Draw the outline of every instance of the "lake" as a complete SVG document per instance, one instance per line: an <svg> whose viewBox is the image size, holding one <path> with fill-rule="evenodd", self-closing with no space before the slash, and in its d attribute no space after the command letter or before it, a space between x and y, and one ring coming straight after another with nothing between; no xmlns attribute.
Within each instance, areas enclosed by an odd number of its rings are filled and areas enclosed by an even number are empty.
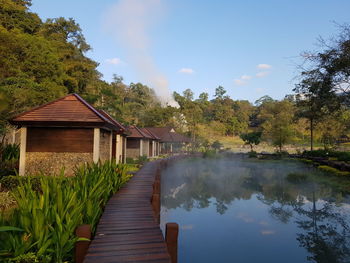
<svg viewBox="0 0 350 263"><path fill-rule="evenodd" d="M350 197L342 187L344 183L339 179L331 180L333 176L327 175L308 164L291 160L266 160L250 159L239 155L227 157L208 159L196 158L179 161L165 169L162 174L161 226L164 231L164 223L175 222L179 224L179 249L178 253L179 263L210 262L265 263L342 262L350 262Z"/></svg>

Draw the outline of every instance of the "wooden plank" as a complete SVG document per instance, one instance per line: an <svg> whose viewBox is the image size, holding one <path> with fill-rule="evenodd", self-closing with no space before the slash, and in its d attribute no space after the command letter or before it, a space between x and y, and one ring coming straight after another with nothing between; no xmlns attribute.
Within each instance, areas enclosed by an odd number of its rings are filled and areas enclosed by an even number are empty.
<svg viewBox="0 0 350 263"><path fill-rule="evenodd" d="M87 153L92 153L93 143L93 129L69 128L53 128L47 127L39 128L32 127L28 128L27 141L27 152L64 152Z"/></svg>
<svg viewBox="0 0 350 263"><path fill-rule="evenodd" d="M98 262L105 263L113 262L170 263L170 258L164 238L158 224L156 222L150 201L153 191L152 185L154 181L159 162L155 162L147 163L123 188L110 198L106 205L105 210L98 224L95 236L91 243L87 254L84 261L86 263L94 263Z"/></svg>

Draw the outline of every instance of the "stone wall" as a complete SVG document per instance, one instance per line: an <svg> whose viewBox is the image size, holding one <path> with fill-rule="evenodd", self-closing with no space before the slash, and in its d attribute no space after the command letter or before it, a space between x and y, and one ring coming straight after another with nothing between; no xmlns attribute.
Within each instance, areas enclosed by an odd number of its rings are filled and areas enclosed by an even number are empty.
<svg viewBox="0 0 350 263"><path fill-rule="evenodd" d="M100 137L100 160L103 161L110 160L111 158L110 146L111 140L110 141L111 135L111 133L103 130L101 128Z"/></svg>
<svg viewBox="0 0 350 263"><path fill-rule="evenodd" d="M92 153L65 153L43 152L26 152L26 175L35 175L41 172L45 175L52 175L59 174L63 167L66 175L71 177L74 173L74 168L85 163L93 162L93 157Z"/></svg>
<svg viewBox="0 0 350 263"><path fill-rule="evenodd" d="M142 155L144 155L148 157L149 157L149 140L147 140L143 139L142 142Z"/></svg>
<svg viewBox="0 0 350 263"><path fill-rule="evenodd" d="M140 149L138 148L127 148L126 151L126 156L127 158L131 158L135 159L139 158L140 154Z"/></svg>

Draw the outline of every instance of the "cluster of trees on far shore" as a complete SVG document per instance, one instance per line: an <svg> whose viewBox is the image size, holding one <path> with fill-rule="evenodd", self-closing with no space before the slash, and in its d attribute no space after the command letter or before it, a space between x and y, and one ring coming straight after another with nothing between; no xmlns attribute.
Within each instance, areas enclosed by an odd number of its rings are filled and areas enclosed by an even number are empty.
<svg viewBox="0 0 350 263"><path fill-rule="evenodd" d="M341 139L346 139L350 131L350 25L341 25L337 37L329 41L321 40L320 50L303 54L305 59L298 83L294 89L295 95L286 96L284 100L275 100L268 96L264 96L258 100L254 104L246 100L235 100L229 97L224 87L218 85L212 98L204 92L195 97L191 89L187 89L181 94L174 92L174 98L180 107L162 105L152 88L140 83L125 84L121 76L116 75L111 83L104 81L97 69L98 63L87 57L86 53L90 48L78 24L72 19L58 18L42 21L38 15L29 10L31 0L1 0L0 12L0 135L5 134L8 125L6 120L11 116L69 93L78 93L97 108L104 109L121 122L142 126L172 126L189 135L197 146L206 146L221 137L240 137L252 146L264 140L281 150L286 143L306 143L310 140L312 148L314 142L321 143L326 147L331 147Z"/></svg>

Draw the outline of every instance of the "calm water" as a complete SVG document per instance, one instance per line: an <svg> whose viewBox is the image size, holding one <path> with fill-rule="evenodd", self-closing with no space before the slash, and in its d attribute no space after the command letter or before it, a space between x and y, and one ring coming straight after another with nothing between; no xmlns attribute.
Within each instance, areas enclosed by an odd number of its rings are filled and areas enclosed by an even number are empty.
<svg viewBox="0 0 350 263"><path fill-rule="evenodd" d="M180 225L179 240L179 263L210 262L223 262L248 263L259 262L265 263L334 262L350 262L350 197L331 186L317 170L311 166L295 161L268 161L245 159L238 157L217 159L198 159L181 161L165 170L162 176L162 206L161 223L176 222ZM291 182L286 178L289 173L310 174L309 179L300 183Z"/></svg>

